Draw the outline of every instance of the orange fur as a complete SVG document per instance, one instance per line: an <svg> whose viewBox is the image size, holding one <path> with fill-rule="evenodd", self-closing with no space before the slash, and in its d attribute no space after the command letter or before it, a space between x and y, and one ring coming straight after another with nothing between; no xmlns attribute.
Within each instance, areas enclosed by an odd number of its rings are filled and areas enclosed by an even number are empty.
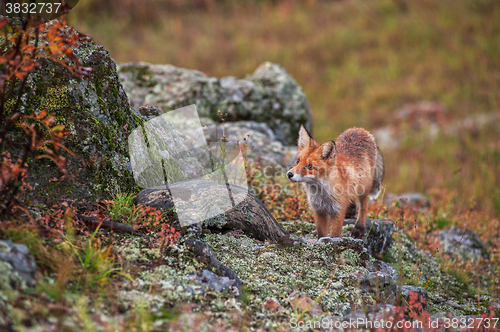
<svg viewBox="0 0 500 332"><path fill-rule="evenodd" d="M329 141L319 145L302 125L300 130L298 142L299 152L295 165L287 173L287 177L294 182L302 182L307 195L310 207L313 211L318 237L340 237L343 223L347 209L350 205L359 201L360 207L355 227L350 235L356 238L362 238L364 235L368 205L368 198L377 197L380 192L384 172L383 159L372 135L363 128L351 128L347 130L338 137L336 142Z"/></svg>

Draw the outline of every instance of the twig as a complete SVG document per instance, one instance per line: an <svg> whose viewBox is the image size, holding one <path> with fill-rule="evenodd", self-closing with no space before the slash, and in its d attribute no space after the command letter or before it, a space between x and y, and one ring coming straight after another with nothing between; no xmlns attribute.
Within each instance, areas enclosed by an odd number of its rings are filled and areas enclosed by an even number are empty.
<svg viewBox="0 0 500 332"><path fill-rule="evenodd" d="M114 232L129 234L137 236L142 236L142 233L135 229L131 226L121 223L108 220L104 220L78 214L76 214L75 217L84 222L88 226L92 226L96 227L101 223L101 228L116 231Z"/></svg>

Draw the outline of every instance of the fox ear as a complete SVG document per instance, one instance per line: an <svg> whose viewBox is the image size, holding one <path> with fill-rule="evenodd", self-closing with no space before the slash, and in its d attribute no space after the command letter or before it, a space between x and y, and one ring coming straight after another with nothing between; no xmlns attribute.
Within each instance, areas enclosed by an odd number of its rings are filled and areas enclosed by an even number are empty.
<svg viewBox="0 0 500 332"><path fill-rule="evenodd" d="M323 160L332 159L336 156L336 145L334 141L328 141L324 143L323 143L320 148L321 157Z"/></svg>
<svg viewBox="0 0 500 332"><path fill-rule="evenodd" d="M301 125L299 133L298 143L298 147L299 151L300 151L306 147L310 146L310 145L315 143L315 142L309 133L305 128L303 125Z"/></svg>

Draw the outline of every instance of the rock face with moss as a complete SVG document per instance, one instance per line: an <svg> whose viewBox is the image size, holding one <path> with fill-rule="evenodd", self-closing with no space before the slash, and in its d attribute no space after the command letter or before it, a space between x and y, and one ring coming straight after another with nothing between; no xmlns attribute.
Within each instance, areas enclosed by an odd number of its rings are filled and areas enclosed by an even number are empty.
<svg viewBox="0 0 500 332"><path fill-rule="evenodd" d="M244 79L238 79L234 77L227 77L220 79L210 77L199 71L179 68L169 65L154 65L141 62L122 64L118 66L119 77L131 101L132 107L137 108L141 106L154 106L165 112L196 103L199 115L220 122L219 110L223 113L228 113L227 121L242 121L246 120L267 123L274 133L277 140L286 145L294 145L298 135L300 125L304 125L308 130L312 130L312 117L309 104L302 89L287 73L283 68L278 65L267 62L258 67L256 71Z"/></svg>
<svg viewBox="0 0 500 332"><path fill-rule="evenodd" d="M22 99L24 104L22 108L28 113L45 109L56 116L56 122L65 125L70 132L65 143L66 146L86 162L86 169L80 160L67 156L69 160L68 170L71 178L69 183L48 182L59 175L52 164L48 162L32 170L30 180L39 198L60 197L101 197L118 192L134 190L135 186L128 165L127 139L132 129L137 127L140 116L134 114L130 107L127 96L118 79L115 64L106 49L89 40L72 50L84 66L93 68L90 74L87 78L78 78L61 65L49 59L41 59L38 66L29 76Z"/></svg>

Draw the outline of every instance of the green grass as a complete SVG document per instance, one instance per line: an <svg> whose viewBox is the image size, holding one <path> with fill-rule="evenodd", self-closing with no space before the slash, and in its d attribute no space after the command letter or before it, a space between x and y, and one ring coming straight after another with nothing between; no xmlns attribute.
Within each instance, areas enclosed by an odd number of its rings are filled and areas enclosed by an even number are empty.
<svg viewBox="0 0 500 332"><path fill-rule="evenodd" d="M133 202L136 195L132 194L128 194L118 193L113 197L114 203L106 205L108 214L112 220L121 221L130 224L131 219L137 218L137 211L136 207Z"/></svg>

